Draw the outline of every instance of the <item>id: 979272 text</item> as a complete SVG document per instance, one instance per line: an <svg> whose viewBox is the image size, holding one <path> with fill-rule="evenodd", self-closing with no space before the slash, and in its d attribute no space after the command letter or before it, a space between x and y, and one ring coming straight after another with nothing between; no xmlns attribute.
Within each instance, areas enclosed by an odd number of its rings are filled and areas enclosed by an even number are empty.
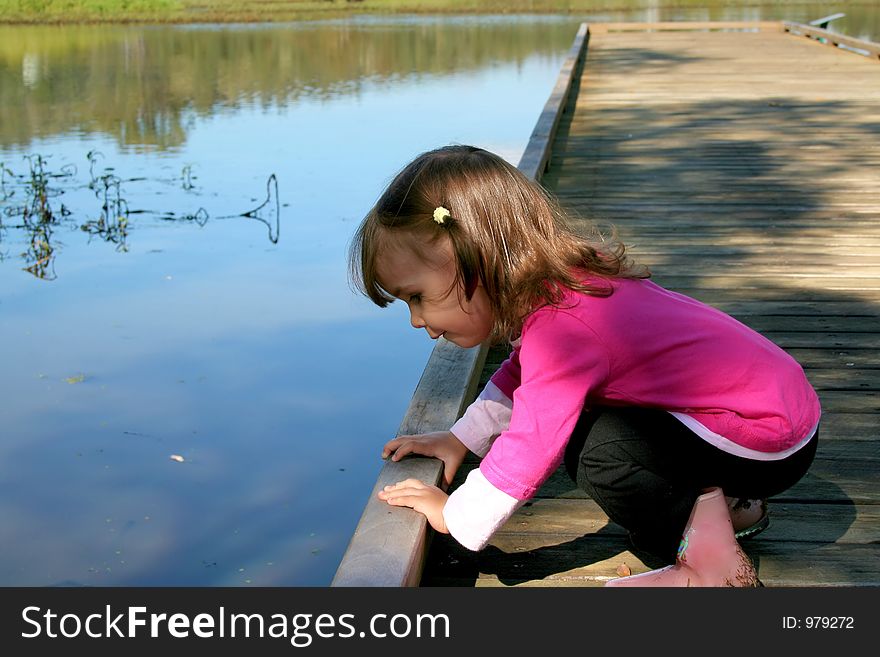
<svg viewBox="0 0 880 657"><path fill-rule="evenodd" d="M855 629L854 617L850 616L806 616L802 617L788 616L784 616L782 620L783 629Z"/></svg>

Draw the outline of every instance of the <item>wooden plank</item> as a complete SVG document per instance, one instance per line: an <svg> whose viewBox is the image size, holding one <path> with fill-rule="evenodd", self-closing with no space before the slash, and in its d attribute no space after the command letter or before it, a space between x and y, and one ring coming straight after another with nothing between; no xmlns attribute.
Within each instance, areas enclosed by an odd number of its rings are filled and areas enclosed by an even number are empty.
<svg viewBox="0 0 880 657"><path fill-rule="evenodd" d="M839 440L854 441L864 441L876 444L880 442L880 419L874 414L835 412L824 409L821 421L821 440L824 451L830 442Z"/></svg>
<svg viewBox="0 0 880 657"><path fill-rule="evenodd" d="M869 349L880 350L880 333L833 333L817 332L811 333L776 331L768 331L763 334L778 345L784 348L817 348Z"/></svg>
<svg viewBox="0 0 880 657"><path fill-rule="evenodd" d="M880 263L875 266L870 265L843 267L817 267L793 264L784 264L775 266L752 262L748 259L723 260L719 263L709 264L702 266L688 261L680 263L674 262L665 262L660 259L639 258L639 262L648 266L655 277L659 278L668 275L686 276L696 278L735 275L744 278L750 277L776 280L778 285L787 282L798 282L806 278L826 280L826 285L835 285L839 282L855 279L880 279ZM742 273L745 269L749 274Z"/></svg>
<svg viewBox="0 0 880 657"><path fill-rule="evenodd" d="M796 276L787 281L780 275L775 276L770 280L766 277L746 275L691 275L668 274L670 275L657 275L653 277L659 284L676 289L681 288L699 288L705 290L728 290L735 287L741 291L752 290L764 290L771 286L775 287L787 283L816 291L870 291L875 297L880 288L880 280L873 276L840 278L826 277Z"/></svg>
<svg viewBox="0 0 880 657"><path fill-rule="evenodd" d="M437 545L443 556L431 562L423 580L423 586L542 586L601 586L609 579L616 576L616 569L620 563L627 562L636 573L647 569L643 562L628 552L627 538L620 536L607 536L600 534L591 534L567 540L560 537L558 544L541 538L497 534L492 544L479 553L468 552L446 535L437 537Z"/></svg>
<svg viewBox="0 0 880 657"><path fill-rule="evenodd" d="M519 510L493 538L487 552L478 554L465 550L448 537L444 537L447 558L434 563L424 578L427 585L443 585L453 581L471 580L471 585L600 585L617 575L617 567L625 562L634 573L643 572L658 564L646 564L631 552L625 530L609 520L593 500L541 499ZM880 521L880 507L875 505L778 503L771 503L771 526L760 535L742 544L755 563L765 585L836 585L842 582L840 572L849 572L851 578L846 585L863 585L879 580L873 564L857 564L860 559L880 557L877 526Z"/></svg>
<svg viewBox="0 0 880 657"><path fill-rule="evenodd" d="M872 271L865 269L841 273L830 271L826 274L803 273L787 271L764 272L759 270L746 273L740 272L735 267L717 272L709 271L698 273L678 272L674 274L657 273L653 278L664 280L671 284L693 287L697 285L706 289L723 286L726 281L731 284L766 289L769 280L774 287L794 286L808 288L816 291L863 290L871 293L880 287L880 277L876 276ZM746 269L747 265L743 264L738 269Z"/></svg>
<svg viewBox="0 0 880 657"><path fill-rule="evenodd" d="M753 242L749 248L734 244L715 244L703 239L703 244L695 243L690 248L680 243L664 245L651 239L651 243L627 243L629 255L658 266L718 266L716 263L761 266L774 263L778 266L827 267L835 270L845 268L877 267L880 259L880 244L876 246L821 245L817 244L813 247L806 244L796 251ZM697 246L702 246L697 253Z"/></svg>
<svg viewBox="0 0 880 657"><path fill-rule="evenodd" d="M785 350L805 368L812 372L822 368L831 369L840 372L845 372L853 368L876 368L880 360L880 351L867 349L853 349L809 348L790 348Z"/></svg>
<svg viewBox="0 0 880 657"><path fill-rule="evenodd" d="M877 543L869 544L814 543L805 545L801 543L776 543L756 541L754 545L745 549L755 564L762 582L769 587L794 586L878 586L880 582L880 570L876 567L880 560L880 547Z"/></svg>
<svg viewBox="0 0 880 657"><path fill-rule="evenodd" d="M793 35L799 35L814 39L831 46L843 46L860 51L869 56L880 59L880 44L835 33L818 27L785 21L782 26L785 31Z"/></svg>
<svg viewBox="0 0 880 657"><path fill-rule="evenodd" d="M650 245L657 247L665 245L694 247L698 246L715 247L753 245L758 253L763 253L769 248L777 247L780 254L795 252L800 248L812 250L822 247L823 243L831 250L838 251L845 248L851 248L857 253L876 255L876 250L880 243L880 238L857 230L852 234L833 234L833 227L838 223L842 227L847 223L846 218L828 217L823 220L826 227L824 231L816 227L800 228L787 234L777 231L770 222L765 222L762 231L760 224L753 227L759 230L750 230L753 226L741 225L734 217L730 219L737 227L704 225L699 233L691 228L701 223L698 218L691 224L678 220L648 223L644 221L637 225L617 219L613 222L597 220L600 227L616 226L620 235L631 241L636 238L636 247L646 246L639 241L643 237L650 237Z"/></svg>
<svg viewBox="0 0 880 657"><path fill-rule="evenodd" d="M710 253L697 254L692 253L690 257L681 257L681 253L672 253L659 250L655 245L652 250L647 247L630 247L630 253L655 269L662 267L673 267L680 271L696 270L740 268L744 267L764 273L830 272L837 273L856 271L861 274L867 272L880 275L880 249L875 253L869 253L838 255L817 252L813 255L774 250L763 253L724 253L721 248L712 249Z"/></svg>
<svg viewBox="0 0 880 657"><path fill-rule="evenodd" d="M808 369L807 374L809 381L820 394L826 391L870 391L880 396L880 369L863 369L852 367L840 369ZM880 426L880 418L877 425Z"/></svg>
<svg viewBox="0 0 880 657"><path fill-rule="evenodd" d="M750 540L750 542L811 542L874 543L880 538L877 528L880 524L880 506L868 504L852 504L789 503L773 501L769 504L771 524L767 530ZM499 530L498 535L531 535L570 538L601 531L604 535L626 537L627 533L623 528L610 521L594 500L552 499L540 499L521 509Z"/></svg>
<svg viewBox="0 0 880 657"><path fill-rule="evenodd" d="M865 304L859 301L842 299L820 302L805 300L779 301L759 298L750 300L737 300L719 301L718 308L736 317L752 317L759 315L770 317L778 315L791 316L861 318L876 318L880 323L880 307Z"/></svg>
<svg viewBox="0 0 880 657"><path fill-rule="evenodd" d="M801 302L833 303L843 301L853 303L860 302L866 307L876 307L880 302L880 295L875 292L865 291L843 295L838 291L797 287L772 286L761 289L759 294L755 289L707 289L693 283L688 286L677 286L675 290L714 306L721 307L731 302L753 302L757 300L780 303ZM662 284L662 277L656 277L656 281Z"/></svg>
<svg viewBox="0 0 880 657"><path fill-rule="evenodd" d="M442 462L435 458L409 457L398 462L386 461L332 582L331 586L383 586L388 587L417 586L420 580L431 534L425 516L409 508L393 507L378 499L377 494L385 486L410 477L438 486L442 476ZM488 349L486 344L470 349L462 349L440 337L431 355L399 429L398 435L413 434L448 429L459 417L474 397ZM551 95L530 138L518 168L527 176L540 182L567 97L587 48L590 31L585 22L580 28Z"/></svg>
<svg viewBox="0 0 880 657"><path fill-rule="evenodd" d="M754 216L758 212L772 209L778 212L782 210L792 213L820 216L814 204L780 203L778 198L759 202L753 199L734 199L724 202L698 198L688 199L686 203L679 195L674 202L665 202L661 199L656 200L648 196L642 196L628 200L620 199L615 200L607 196L600 200L585 192L578 191L569 193L560 194L560 198L564 199L568 202L580 198L590 199L588 207L595 211L614 209L616 212L635 211L643 212L648 209L655 216L660 209L679 215L682 213L701 214L706 221L710 222L714 219L721 219L715 213L720 210L733 211L740 209L748 209ZM872 212L876 211L876 203L871 202L873 198L863 202L849 201L836 201L834 207L820 210L825 213L845 211L849 213ZM868 222L864 222L868 228Z"/></svg>
<svg viewBox="0 0 880 657"><path fill-rule="evenodd" d="M874 315L861 317L845 316L831 316L825 315L804 317L804 316L769 315L763 314L744 314L734 315L738 320L759 332L772 331L793 331L806 333L827 332L853 332L880 333L880 316Z"/></svg>
<svg viewBox="0 0 880 657"><path fill-rule="evenodd" d="M529 179L541 181L550 158L552 143L568 100L570 88L577 75L589 42L589 26L583 22L578 30L575 39L563 64L555 86L539 117L520 162L519 168Z"/></svg>
<svg viewBox="0 0 880 657"><path fill-rule="evenodd" d="M684 32L703 31L751 31L760 32L764 31L777 32L782 30L780 23L776 21L683 21L679 22L620 22L592 23L591 28L595 33L600 34L619 32L656 32L661 31L665 32L672 31Z"/></svg>
<svg viewBox="0 0 880 657"><path fill-rule="evenodd" d="M820 395L823 410L831 412L846 413L862 413L875 415L880 414L880 395L872 391L849 391L827 390Z"/></svg>
<svg viewBox="0 0 880 657"><path fill-rule="evenodd" d="M635 575L660 565L647 566L630 551L627 541L621 537L585 536L555 545L547 545L538 540L526 539L503 541L503 549L490 545L488 558L475 557L457 551L450 545L448 561L439 563L438 568L430 574L429 584L437 586L602 586L609 580L618 577L617 568L625 563ZM879 586L880 578L876 565L880 560L880 544L775 543L756 541L743 547L755 564L762 583L768 587L795 586Z"/></svg>
<svg viewBox="0 0 880 657"><path fill-rule="evenodd" d="M870 391L876 394L880 394L880 369L862 369L854 367L843 369L814 369L806 368L807 377L815 389L821 394L827 391L841 392L846 391Z"/></svg>
<svg viewBox="0 0 880 657"><path fill-rule="evenodd" d="M442 478L442 462L436 459L416 457L395 462L388 459L381 471L356 529L332 582L332 586L416 586L420 580L428 539L426 517L407 508L393 507L377 498L377 493L386 486L408 478L416 478L436 486ZM458 418L473 396L473 390L487 350L481 347L462 349L440 337L430 357L399 429L398 436L447 429Z"/></svg>

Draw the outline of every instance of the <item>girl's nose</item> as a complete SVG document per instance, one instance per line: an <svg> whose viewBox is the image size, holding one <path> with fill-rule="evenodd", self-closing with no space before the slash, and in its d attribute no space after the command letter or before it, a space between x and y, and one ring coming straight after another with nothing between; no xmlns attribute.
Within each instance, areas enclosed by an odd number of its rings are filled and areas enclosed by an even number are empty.
<svg viewBox="0 0 880 657"><path fill-rule="evenodd" d="M419 314L417 314L412 308L410 312L411 314L411 324L414 328L418 329L425 328L426 324Z"/></svg>

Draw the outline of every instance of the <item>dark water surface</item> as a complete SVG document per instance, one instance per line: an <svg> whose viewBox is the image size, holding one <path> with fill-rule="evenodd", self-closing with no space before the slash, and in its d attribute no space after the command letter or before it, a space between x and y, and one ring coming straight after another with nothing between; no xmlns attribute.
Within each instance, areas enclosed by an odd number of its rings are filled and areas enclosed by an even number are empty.
<svg viewBox="0 0 880 657"><path fill-rule="evenodd" d="M276 25L161 27L0 27L0 392L0 585L327 585L334 574L381 465L378 448L395 432L433 344L411 329L402 307L381 311L350 292L346 284L344 251L355 225L399 167L423 150L450 143L475 143L517 162L582 17L402 18ZM753 9L708 15L651 12L606 16L615 20L779 18ZM802 21L835 11L832 4L814 3L784 15ZM849 32L876 39L877 11L873 9Z"/></svg>

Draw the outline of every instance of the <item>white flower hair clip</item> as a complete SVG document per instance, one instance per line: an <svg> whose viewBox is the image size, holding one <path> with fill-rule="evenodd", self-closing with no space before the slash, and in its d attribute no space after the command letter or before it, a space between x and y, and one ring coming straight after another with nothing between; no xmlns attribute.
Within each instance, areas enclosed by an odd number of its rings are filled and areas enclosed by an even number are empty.
<svg viewBox="0 0 880 657"><path fill-rule="evenodd" d="M433 218L435 222L441 225L445 223L446 218L452 216L449 210L442 206L438 206L433 213Z"/></svg>

